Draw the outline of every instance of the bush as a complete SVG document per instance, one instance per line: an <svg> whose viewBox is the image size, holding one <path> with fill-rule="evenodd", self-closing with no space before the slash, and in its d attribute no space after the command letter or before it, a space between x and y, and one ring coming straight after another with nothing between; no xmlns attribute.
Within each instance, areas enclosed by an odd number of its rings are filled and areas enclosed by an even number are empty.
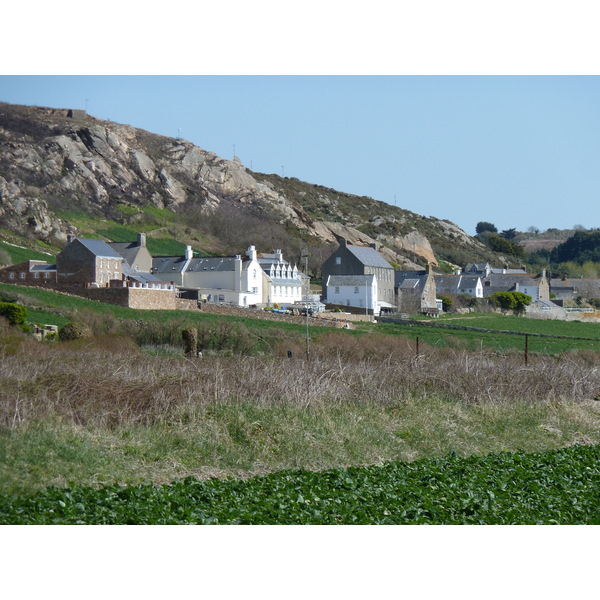
<svg viewBox="0 0 600 600"><path fill-rule="evenodd" d="M92 336L92 331L87 325L77 322L71 322L66 324L60 329L58 334L60 341L70 341L87 338Z"/></svg>
<svg viewBox="0 0 600 600"><path fill-rule="evenodd" d="M518 314L524 312L526 306L530 305L532 299L531 296L518 292L495 292L490 298L490 302L494 305L506 310L512 310Z"/></svg>
<svg viewBox="0 0 600 600"><path fill-rule="evenodd" d="M454 302L451 298L447 296L442 295L438 297L442 302L443 311L447 313L454 303Z"/></svg>
<svg viewBox="0 0 600 600"><path fill-rule="evenodd" d="M27 310L25 307L12 303L4 302L0 302L0 316L4 317L13 325L18 325L22 326L26 323L27 315Z"/></svg>

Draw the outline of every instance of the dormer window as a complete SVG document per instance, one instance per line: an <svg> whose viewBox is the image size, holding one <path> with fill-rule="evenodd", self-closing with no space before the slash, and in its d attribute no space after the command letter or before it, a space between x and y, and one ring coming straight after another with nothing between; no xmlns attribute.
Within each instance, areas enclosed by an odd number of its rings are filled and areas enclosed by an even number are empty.
<svg viewBox="0 0 600 600"><path fill-rule="evenodd" d="M337 265L341 265L341 256L340 258L339 256L335 258L335 264Z"/></svg>

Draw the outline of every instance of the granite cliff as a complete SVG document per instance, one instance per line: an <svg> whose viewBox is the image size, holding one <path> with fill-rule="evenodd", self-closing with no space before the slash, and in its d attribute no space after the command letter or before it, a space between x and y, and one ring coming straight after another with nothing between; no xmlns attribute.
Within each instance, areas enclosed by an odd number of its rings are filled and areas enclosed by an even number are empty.
<svg viewBox="0 0 600 600"><path fill-rule="evenodd" d="M151 208L175 214L181 229L169 233L193 238L196 248L204 243L208 252L237 252L225 234L220 235L215 215L237 215L239 232L244 229L244 215L253 220L254 229L271 230L272 240L293 255L301 245L324 249L332 247L340 236L355 244L377 243L387 259L406 268L416 268L429 262L489 259L490 251L450 221L423 216L374 200L271 174L252 173L238 159L226 160L185 140L165 137L129 126L97 119L81 111L0 104L0 226L6 231L60 248L69 233L82 233L74 215L132 225L140 223L145 210Z"/></svg>

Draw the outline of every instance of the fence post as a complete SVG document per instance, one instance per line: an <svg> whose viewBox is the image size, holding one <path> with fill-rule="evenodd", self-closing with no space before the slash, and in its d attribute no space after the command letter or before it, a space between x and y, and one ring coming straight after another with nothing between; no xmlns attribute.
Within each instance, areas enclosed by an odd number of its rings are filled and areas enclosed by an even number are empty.
<svg viewBox="0 0 600 600"><path fill-rule="evenodd" d="M419 355L419 338L417 335L416 340L416 356L418 359Z"/></svg>
<svg viewBox="0 0 600 600"><path fill-rule="evenodd" d="M528 341L529 335L527 334L525 334L525 356L524 354L525 361L525 365L529 364L528 363Z"/></svg>

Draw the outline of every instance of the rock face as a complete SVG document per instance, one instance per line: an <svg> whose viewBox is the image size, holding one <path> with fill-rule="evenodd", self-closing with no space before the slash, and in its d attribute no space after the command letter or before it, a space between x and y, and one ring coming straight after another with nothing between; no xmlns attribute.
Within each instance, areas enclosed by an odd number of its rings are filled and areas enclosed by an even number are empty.
<svg viewBox="0 0 600 600"><path fill-rule="evenodd" d="M312 239L324 244L333 244L342 237L355 244L379 242L383 256L407 268L419 268L414 261L438 263L429 231L437 236L454 238L455 242L474 251L474 259L483 247L452 223L431 218L427 219L400 209L391 214L392 207L370 199L356 197L293 180L251 173L238 159L226 160L187 141L156 135L125 125L98 120L79 111L74 111L0 104L0 225L21 235L28 235L60 246L75 229L68 221L57 218L57 212L77 210L118 221L124 219L123 215L150 205L183 213L193 208L209 216L225 201L241 210L261 212L278 224L296 230L303 239ZM427 222L428 232L423 232L419 222Z"/></svg>

